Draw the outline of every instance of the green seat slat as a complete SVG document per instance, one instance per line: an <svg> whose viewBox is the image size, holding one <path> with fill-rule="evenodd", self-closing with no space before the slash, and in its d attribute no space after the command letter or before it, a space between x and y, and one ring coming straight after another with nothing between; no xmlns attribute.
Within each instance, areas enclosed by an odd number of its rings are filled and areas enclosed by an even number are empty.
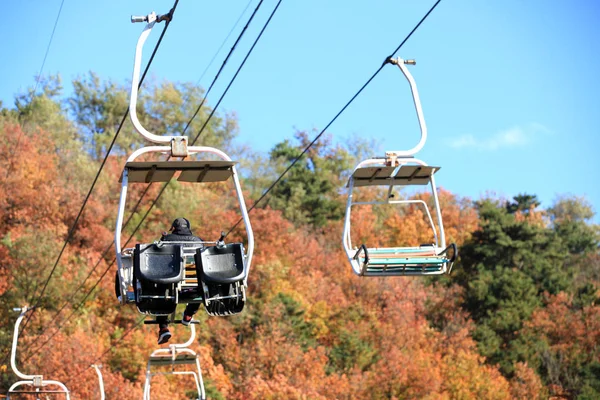
<svg viewBox="0 0 600 400"><path fill-rule="evenodd" d="M374 248L372 249L368 248L368 252L371 254L376 254L397 253L409 253L424 252L430 250L430 248L420 248L422 249L416 248Z"/></svg>
<svg viewBox="0 0 600 400"><path fill-rule="evenodd" d="M421 267L405 267L395 266L386 268L375 266L367 266L367 272L373 273L382 272L380 273L401 272L434 272L442 270L441 266L428 266L423 268Z"/></svg>
<svg viewBox="0 0 600 400"><path fill-rule="evenodd" d="M418 265L425 264L436 264L434 265L442 264L448 261L448 260L441 258L430 257L416 258L409 258L403 257L401 258L373 258L369 259L369 265L388 265L393 264L397 265L418 264ZM364 260L364 256L360 258Z"/></svg>
<svg viewBox="0 0 600 400"><path fill-rule="evenodd" d="M437 274L442 272L444 270L441 268L428 268L424 269L418 268L409 268L403 269L399 268L393 269L389 268L385 269L376 269L366 268L368 269L364 272L368 275L380 275L384 276L395 275L420 275Z"/></svg>

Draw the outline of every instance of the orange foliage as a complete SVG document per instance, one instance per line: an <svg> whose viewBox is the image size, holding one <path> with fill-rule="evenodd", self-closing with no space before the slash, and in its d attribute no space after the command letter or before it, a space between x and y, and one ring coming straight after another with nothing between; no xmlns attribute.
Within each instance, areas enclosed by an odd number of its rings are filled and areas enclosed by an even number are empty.
<svg viewBox="0 0 600 400"><path fill-rule="evenodd" d="M596 358L600 362L599 354L596 349L600 339L600 306L592 305L579 308L574 307L572 298L566 293L562 292L554 296L549 296L547 306L538 310L532 315L531 322L526 325L537 333L550 344L551 349L558 351L565 357L565 362L573 361L572 357L576 357L585 354Z"/></svg>
<svg viewBox="0 0 600 400"><path fill-rule="evenodd" d="M62 219L62 206L59 202L63 196L60 186L55 184L57 172L57 158L53 151L52 144L41 131L30 135L24 133L18 125L6 124L0 132L0 141L4 150L0 159L0 210L2 217L0 221L0 232L5 233L13 227L26 224L35 227L52 227L56 234L63 234L66 230L65 225L59 223ZM22 138L17 148L17 141L20 136Z"/></svg>
<svg viewBox="0 0 600 400"><path fill-rule="evenodd" d="M597 348L600 341L600 307L596 304L582 306L574 306L572 296L562 292L554 296L547 295L547 306L536 310L524 330L524 334L531 334L546 342L548 348L542 356L544 367L548 370L549 382L548 389L551 395L559 397L564 396L571 397L570 388L563 387L563 376L568 373L568 368L582 362L600 362L600 353Z"/></svg>
<svg viewBox="0 0 600 400"><path fill-rule="evenodd" d="M515 222L527 222L534 226L543 227L547 226L546 216L546 212L541 210L536 210L535 206L531 206L530 209L525 212L518 210L515 214Z"/></svg>
<svg viewBox="0 0 600 400"><path fill-rule="evenodd" d="M529 367L526 363L517 363L515 367L515 376L510 382L512 398L525 400L546 398L546 394L540 378L533 369Z"/></svg>
<svg viewBox="0 0 600 400"><path fill-rule="evenodd" d="M206 382L226 399L277 399L452 398L475 399L535 398L541 391L539 379L527 365L517 365L515 379L509 383L480 357L471 335L472 323L460 308L461 290L425 285L422 280L409 278L375 279L356 278L341 247L341 222L332 222L321 231L293 225L278 210L256 208L251 215L256 242L250 275L247 305L242 314L228 318L203 317L194 350L199 353ZM147 357L156 347L156 326L133 328L138 315L134 307L119 307L114 299L112 278L115 270L109 270L80 312L52 340L51 344L27 361L29 366L50 378L66 381L75 398L97 398L98 382L90 363L102 362L107 398L141 398ZM43 134L27 137L12 158L6 153L0 160L0 175L12 171L0 184L0 235L33 240L33 233L45 233L59 247L75 217L87 188L74 188L62 183L55 158ZM99 181L61 263L65 270L58 279L59 295L72 301L70 294L97 261L112 237L122 159L110 157L105 167L106 181ZM381 210L371 206L354 207L352 217L354 243L366 243L370 246L431 244L433 238L425 212L414 204L402 209ZM197 185L174 193L195 206L189 215L197 234L210 240L239 220L239 213L232 203L231 187ZM546 311L535 314L531 324L555 338L553 344L557 349L575 342L587 348L600 340L597 326L583 328L579 315L565 312L564 300L555 300ZM467 201L441 189L439 195L447 241L462 244L478 226L477 214ZM171 203L158 204L134 240L155 239L179 212L177 200L170 199ZM160 399L183 398L192 384L186 378L154 377L151 398ZM12 259L8 247L1 245L0 256L19 271L27 269L32 260ZM18 126L5 126L1 139L12 149L20 131ZM85 290L101 278L114 254L109 253L86 285ZM3 263L0 269L0 295L5 293L9 279L14 279ZM188 330L173 328L173 342L184 342ZM148 207L160 188L154 184L141 206ZM23 337L24 348L38 340L34 329ZM40 311L38 325L49 322L55 312ZM141 185L131 185L130 197L134 203L142 191ZM244 240L243 228L231 233L229 241ZM421 194L414 197L431 205L431 195ZM585 319L598 317L597 308L589 308ZM48 254L40 254L35 264L47 263ZM51 329L38 339L43 342L55 331Z"/></svg>
<svg viewBox="0 0 600 400"><path fill-rule="evenodd" d="M358 246L362 243L367 243L369 247L388 246L417 246L421 244L434 242L434 237L429 218L422 203L417 203L402 206L377 206L380 210L376 211L372 205L353 206L351 217L352 235L353 243ZM469 201L461 199L447 191L440 189L438 195L446 239L447 243L455 243L459 246L469 239L472 232L478 228L478 217L475 209L471 206ZM419 193L411 198L424 201L430 211L433 224L440 233L432 197L430 193Z"/></svg>

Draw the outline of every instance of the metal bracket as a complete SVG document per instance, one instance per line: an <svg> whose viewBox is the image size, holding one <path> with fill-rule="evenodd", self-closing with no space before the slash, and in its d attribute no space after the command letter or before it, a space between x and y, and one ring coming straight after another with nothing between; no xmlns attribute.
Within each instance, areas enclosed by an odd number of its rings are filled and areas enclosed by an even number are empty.
<svg viewBox="0 0 600 400"><path fill-rule="evenodd" d="M172 19L173 10L170 10L170 12L166 14L158 15L153 11L152 13L147 15L148 16L136 16L132 15L131 18L131 22L133 23L146 22L148 23L157 22L159 23L165 21L170 22Z"/></svg>
<svg viewBox="0 0 600 400"><path fill-rule="evenodd" d="M398 159L397 161L398 156L396 152L386 152L385 155L385 163L387 166L391 166L395 167L399 165Z"/></svg>
<svg viewBox="0 0 600 400"><path fill-rule="evenodd" d="M32 377L32 380L33 386L38 387L42 387L43 376L41 375L36 375Z"/></svg>
<svg viewBox="0 0 600 400"><path fill-rule="evenodd" d="M144 22L151 23L156 21L157 20L157 16L155 12L153 10L153 12L149 14L146 16L136 16L132 15L131 18L131 22L134 23Z"/></svg>
<svg viewBox="0 0 600 400"><path fill-rule="evenodd" d="M171 137L171 153L173 157L185 157L189 156L187 146L188 138L185 136L180 136L176 137Z"/></svg>
<svg viewBox="0 0 600 400"><path fill-rule="evenodd" d="M393 57L388 57L384 63L384 64L389 63L396 65L399 65L401 62L408 65L416 65L416 60L414 59L410 59L406 60L402 59L399 57L397 59L391 58Z"/></svg>

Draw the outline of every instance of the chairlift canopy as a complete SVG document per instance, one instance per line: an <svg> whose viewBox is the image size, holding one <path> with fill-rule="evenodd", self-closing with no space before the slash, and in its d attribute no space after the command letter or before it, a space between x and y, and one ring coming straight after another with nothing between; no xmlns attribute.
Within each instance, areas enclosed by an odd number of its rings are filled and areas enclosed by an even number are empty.
<svg viewBox="0 0 600 400"><path fill-rule="evenodd" d="M181 172L177 180L183 182L196 182L200 183L217 182L227 181L233 174L232 167L236 164L234 161L214 160L206 160L204 161L130 161L126 163L125 168L128 172L128 178L129 182L140 182L144 183L157 182L167 182L171 180L176 172Z"/></svg>
<svg viewBox="0 0 600 400"><path fill-rule="evenodd" d="M403 165L399 167L388 166L390 167L379 167L373 166L358 168L355 169L351 177L354 187L369 186L407 185L426 185L431 182L431 178L441 167L418 165ZM349 188L350 181L347 186Z"/></svg>

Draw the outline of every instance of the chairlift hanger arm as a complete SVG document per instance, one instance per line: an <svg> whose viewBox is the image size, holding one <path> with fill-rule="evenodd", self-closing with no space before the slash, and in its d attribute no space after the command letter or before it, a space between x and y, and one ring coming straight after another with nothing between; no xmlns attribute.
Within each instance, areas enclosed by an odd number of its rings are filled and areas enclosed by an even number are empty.
<svg viewBox="0 0 600 400"><path fill-rule="evenodd" d="M417 61L413 60L404 60L400 58L394 59L390 57L384 62L387 63L394 64L398 66L408 81L410 86L420 128L421 134L420 140L416 146L409 150L393 151L386 152L386 157L409 157L419 152L423 147L427 138L427 129L422 109L419 95L415 81L412 75L406 66L406 64L415 65Z"/></svg>
<svg viewBox="0 0 600 400"><path fill-rule="evenodd" d="M187 146L187 137L177 136L162 136L151 133L142 126L137 115L138 83L139 81L143 46L155 24L163 21L170 22L172 17L171 12L167 14L158 16L153 12L146 16L132 16L130 20L134 23L139 22L147 22L145 27L139 38L137 43L134 61L134 66L132 78L131 92L129 109L130 113L130 117L136 131L150 141L156 143L179 143L183 141ZM180 154L174 154L174 156L180 156Z"/></svg>
<svg viewBox="0 0 600 400"><path fill-rule="evenodd" d="M11 356L11 366L15 374L20 378L29 380L34 379L35 375L31 375L25 374L21 372L17 369L16 362L16 355L19 333L19 328L22 321L27 312L31 311L34 307L29 307L27 305L21 308L14 308L14 311L20 312L20 313L15 323L13 338Z"/></svg>

